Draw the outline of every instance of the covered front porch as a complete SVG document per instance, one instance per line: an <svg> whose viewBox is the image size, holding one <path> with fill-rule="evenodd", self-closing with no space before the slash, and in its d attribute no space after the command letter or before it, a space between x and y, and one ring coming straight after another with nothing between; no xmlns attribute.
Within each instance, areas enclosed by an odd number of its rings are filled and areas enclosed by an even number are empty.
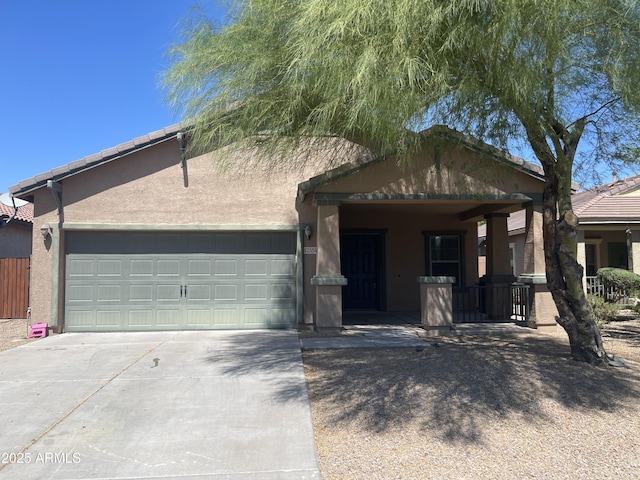
<svg viewBox="0 0 640 480"><path fill-rule="evenodd" d="M522 322L531 326L555 325L555 307L546 288L542 235L541 195L544 184L542 174L534 166L448 130L438 131L425 138L424 149L404 165L391 158L374 159L335 169L299 185L301 221L308 224L309 235L304 238L304 324L318 330L341 329L346 317L359 311L420 313L422 324L444 331L459 323ZM526 209L526 245L524 255L524 274L516 278L510 265L507 221L509 213ZM478 224L486 222L486 273L480 277L478 266Z"/></svg>
<svg viewBox="0 0 640 480"><path fill-rule="evenodd" d="M331 195L316 195L318 218L314 231L316 243L315 274L309 281L315 288L314 327L319 330L339 329L351 323L421 324L438 335L458 330L460 325L509 323L537 328L546 325L555 325L554 315L538 316L545 303L552 302L546 288L541 239L541 216L532 199L520 194L506 198L492 198L490 202L475 200L439 201L382 199L350 201L344 198L332 202ZM510 267L507 222L509 212L522 208L524 204L528 212L525 275L515 278ZM487 223L486 275L479 277L478 271L477 226L479 219Z"/></svg>

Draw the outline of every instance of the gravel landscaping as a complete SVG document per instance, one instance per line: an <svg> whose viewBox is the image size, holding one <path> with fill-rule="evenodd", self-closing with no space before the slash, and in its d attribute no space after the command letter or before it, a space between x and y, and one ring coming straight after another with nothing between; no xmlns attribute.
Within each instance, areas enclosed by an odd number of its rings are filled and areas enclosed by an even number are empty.
<svg viewBox="0 0 640 480"><path fill-rule="evenodd" d="M607 351L625 358L626 366L621 368L598 368L570 360L567 336L559 326L553 334L529 333L489 336L443 337L431 340L431 346L423 349L372 349L330 350L305 352L304 357L318 456L323 479L585 479L637 479L640 475L640 322L628 319L612 323L604 333Z"/></svg>
<svg viewBox="0 0 640 480"><path fill-rule="evenodd" d="M640 320L626 317L609 325L603 332L607 351L624 358L626 366L619 368L599 368L570 360L566 335L559 326L553 334L541 334L533 331L505 334L431 338L424 348L315 350L303 353L319 463L323 479L584 479L637 479L640 474ZM26 320L0 320L0 352L28 342Z"/></svg>
<svg viewBox="0 0 640 480"><path fill-rule="evenodd" d="M17 346L37 340L38 339L28 339L28 320L24 319L0 319L0 352Z"/></svg>

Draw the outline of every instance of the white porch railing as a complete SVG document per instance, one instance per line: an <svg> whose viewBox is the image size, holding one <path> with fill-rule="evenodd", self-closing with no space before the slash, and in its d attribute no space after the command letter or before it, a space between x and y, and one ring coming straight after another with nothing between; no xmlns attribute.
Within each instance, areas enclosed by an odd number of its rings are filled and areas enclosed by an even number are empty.
<svg viewBox="0 0 640 480"><path fill-rule="evenodd" d="M610 301L614 301L619 304L627 304L628 294L624 291L620 292L611 287L607 288L602 284L597 276L586 276L586 294L598 296Z"/></svg>

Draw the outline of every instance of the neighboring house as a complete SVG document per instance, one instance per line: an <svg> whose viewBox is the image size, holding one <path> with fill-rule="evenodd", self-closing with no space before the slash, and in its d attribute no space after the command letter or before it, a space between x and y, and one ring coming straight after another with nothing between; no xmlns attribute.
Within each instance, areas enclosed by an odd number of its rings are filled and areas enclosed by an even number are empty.
<svg viewBox="0 0 640 480"><path fill-rule="evenodd" d="M572 198L573 208L580 221L580 228L578 240L578 261L585 267L585 285L590 293L595 287L595 276L598 269L604 267L613 267L626 269L640 274L640 174L632 177L619 180L614 178L612 182L575 194Z"/></svg>
<svg viewBox="0 0 640 480"><path fill-rule="evenodd" d="M49 321L57 331L77 331L272 328L292 327L326 329L341 328L344 312L355 310L420 312L421 307L419 277L451 278L455 286L472 286L478 283L477 224L484 217L488 227L486 286L507 286L513 279L506 255L508 214L527 208L526 228L531 240L523 276L535 292L531 320L538 326L555 325L553 304L544 284L540 202L544 181L540 168L445 127L433 127L421 133L424 147L409 161L400 164L396 158L375 158L361 147L335 139L290 154L299 162L295 168L285 161L259 155L253 150L217 152L186 158L183 153L188 136L177 124L26 180L10 189L13 195L35 202L35 224L49 227L49 234L34 233L31 302L34 321ZM221 159L235 161L223 169L215 167Z"/></svg>
<svg viewBox="0 0 640 480"><path fill-rule="evenodd" d="M17 209L16 216L0 230L0 258L26 258L30 257L32 248L33 207L31 202ZM14 214L14 209L0 202L0 215L7 215L10 219Z"/></svg>
<svg viewBox="0 0 640 480"><path fill-rule="evenodd" d="M4 223L0 231L0 318L26 318L29 304L29 260L32 249L33 204L29 203L18 208L14 215L14 208L7 206L0 202L0 216L5 216L4 219L12 218L8 223Z"/></svg>
<svg viewBox="0 0 640 480"><path fill-rule="evenodd" d="M640 275L640 174L632 177L619 180L615 178L612 182L573 194L572 199L573 210L579 219L578 245L577 260L584 268L584 283L588 293L592 293L596 287L596 272L601 267L613 267L627 269ZM525 210L510 214L508 221L510 255L515 276L522 273L525 241ZM479 246L482 251L485 240L485 226L481 225L478 230ZM482 269L483 257L479 258L480 270Z"/></svg>

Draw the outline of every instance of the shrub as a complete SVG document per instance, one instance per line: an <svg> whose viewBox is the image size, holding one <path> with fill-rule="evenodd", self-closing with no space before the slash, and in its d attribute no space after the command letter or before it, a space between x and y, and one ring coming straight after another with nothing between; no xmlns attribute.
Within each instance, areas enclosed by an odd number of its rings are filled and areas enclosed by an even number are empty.
<svg viewBox="0 0 640 480"><path fill-rule="evenodd" d="M617 268L607 267L605 268L600 268L597 272L597 277L607 290L611 289L614 293L616 300L625 296L630 296L640 291L640 275L634 273L630 271Z"/></svg>
<svg viewBox="0 0 640 480"><path fill-rule="evenodd" d="M595 322L599 328L602 328L611 321L615 320L618 314L618 308L615 304L608 302L601 297L593 295L587 295L587 300L592 309Z"/></svg>

